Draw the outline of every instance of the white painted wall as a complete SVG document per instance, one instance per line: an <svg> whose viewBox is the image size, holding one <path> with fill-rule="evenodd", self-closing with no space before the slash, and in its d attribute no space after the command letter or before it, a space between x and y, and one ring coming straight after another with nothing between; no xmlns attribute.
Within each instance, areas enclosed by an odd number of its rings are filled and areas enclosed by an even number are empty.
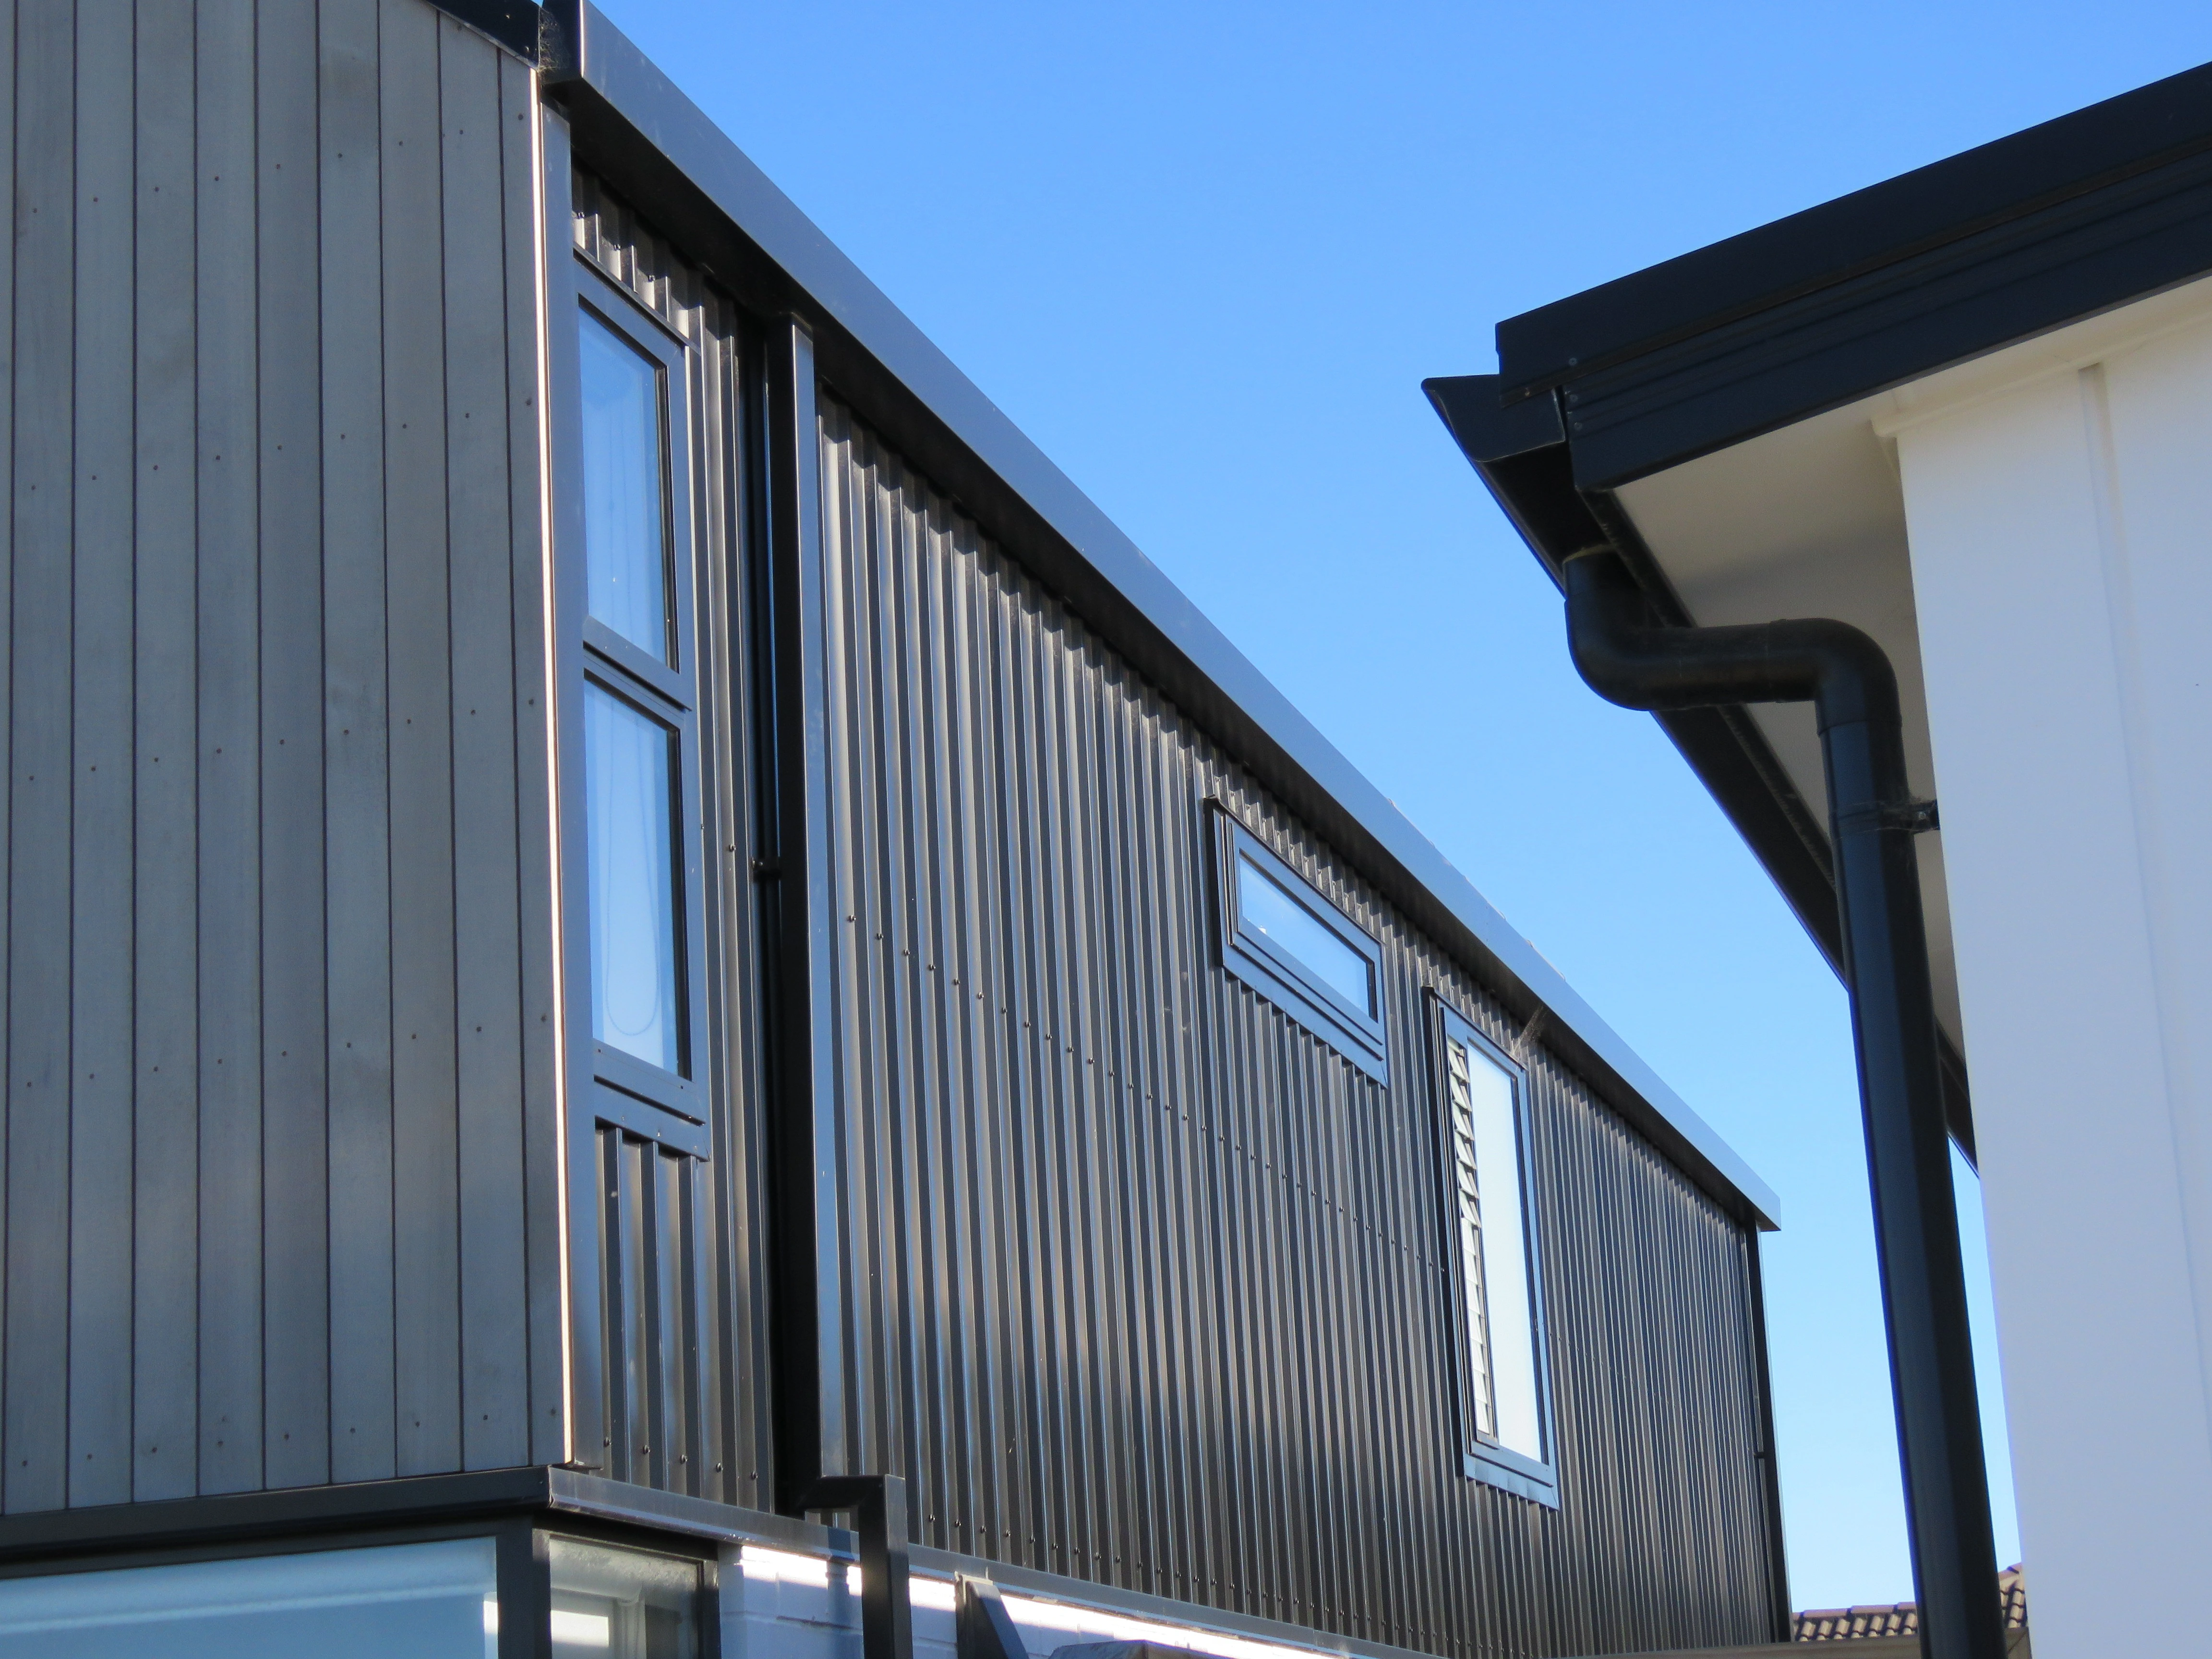
<svg viewBox="0 0 2212 1659"><path fill-rule="evenodd" d="M2204 1652L2202 1591L2212 1535L2212 315L2175 316L2170 297L2147 308L2159 329L2129 338L2124 313L2089 331L2089 357L2051 346L1909 388L1879 426L1894 436L1905 497L1966 1041L1972 1075L2021 1528L2039 1659Z"/></svg>

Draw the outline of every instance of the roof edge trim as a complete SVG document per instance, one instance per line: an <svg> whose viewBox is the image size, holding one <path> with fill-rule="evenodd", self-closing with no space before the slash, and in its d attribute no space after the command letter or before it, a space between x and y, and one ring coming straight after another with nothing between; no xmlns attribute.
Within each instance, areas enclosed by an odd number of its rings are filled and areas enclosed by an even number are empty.
<svg viewBox="0 0 2212 1659"><path fill-rule="evenodd" d="M612 183L654 186L637 205L650 215L665 209L665 230L720 240L724 258L708 266L751 304L778 301L813 325L826 377L894 437L915 436L915 461L1074 609L1417 924L1499 990L1519 1018L1546 1009L1550 1043L1697 1185L1745 1224L1774 1229L1781 1209L1774 1191L1595 1012L1454 866L1066 476L600 11L591 9L580 81L550 89L568 103L580 149L622 161Z"/></svg>

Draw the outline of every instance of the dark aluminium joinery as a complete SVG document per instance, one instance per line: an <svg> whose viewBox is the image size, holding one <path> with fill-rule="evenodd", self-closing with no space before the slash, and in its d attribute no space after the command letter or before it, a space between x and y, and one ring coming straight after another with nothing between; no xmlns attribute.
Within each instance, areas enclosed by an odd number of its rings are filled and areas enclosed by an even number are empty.
<svg viewBox="0 0 2212 1659"><path fill-rule="evenodd" d="M1389 1082L1380 945L1217 802L1212 807L1222 966L1378 1081Z"/></svg>
<svg viewBox="0 0 2212 1659"><path fill-rule="evenodd" d="M1431 1003L1437 1047L1437 1085L1449 1219L1453 1242L1449 1260L1463 1364L1464 1474L1554 1507L1559 1504L1542 1292L1529 1161L1526 1071L1439 998Z"/></svg>
<svg viewBox="0 0 2212 1659"><path fill-rule="evenodd" d="M700 913L700 764L685 346L618 289L579 264L576 402L580 431L581 639L582 884L589 942L587 1005L593 1115L605 1121L702 1158L710 1151L703 1070L703 926Z"/></svg>

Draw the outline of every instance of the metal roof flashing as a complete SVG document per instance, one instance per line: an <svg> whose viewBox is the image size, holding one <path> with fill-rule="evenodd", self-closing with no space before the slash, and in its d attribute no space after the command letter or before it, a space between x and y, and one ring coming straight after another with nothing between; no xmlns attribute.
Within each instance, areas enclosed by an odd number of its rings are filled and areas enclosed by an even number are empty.
<svg viewBox="0 0 2212 1659"><path fill-rule="evenodd" d="M1779 1200L1750 1167L1627 1045L1438 851L1171 582L602 12L588 9L576 79L550 86L595 166L614 166L617 187L646 192L637 204L749 302L778 304L812 327L823 376L888 423L918 465L1297 814L1306 820L1401 910L1492 984L1518 1018L1545 1013L1547 1042L1697 1185L1742 1222L1768 1231L1778 1225Z"/></svg>

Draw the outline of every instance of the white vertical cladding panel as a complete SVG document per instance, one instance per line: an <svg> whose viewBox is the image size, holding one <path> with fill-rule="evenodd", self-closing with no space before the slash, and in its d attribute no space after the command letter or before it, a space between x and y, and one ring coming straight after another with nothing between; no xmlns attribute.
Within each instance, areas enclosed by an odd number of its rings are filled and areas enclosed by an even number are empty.
<svg viewBox="0 0 2212 1659"><path fill-rule="evenodd" d="M2154 340L2106 363L2063 368L1921 418L1898 433L1984 1182L2024 1547L2035 1582L2037 1647L2043 1658L2191 1650L2203 1634L2190 1591L2212 1522L2212 1399L2208 1399L2208 1204L2201 1051L2212 1006L2212 731L2202 629L2212 600L2212 325Z"/></svg>

